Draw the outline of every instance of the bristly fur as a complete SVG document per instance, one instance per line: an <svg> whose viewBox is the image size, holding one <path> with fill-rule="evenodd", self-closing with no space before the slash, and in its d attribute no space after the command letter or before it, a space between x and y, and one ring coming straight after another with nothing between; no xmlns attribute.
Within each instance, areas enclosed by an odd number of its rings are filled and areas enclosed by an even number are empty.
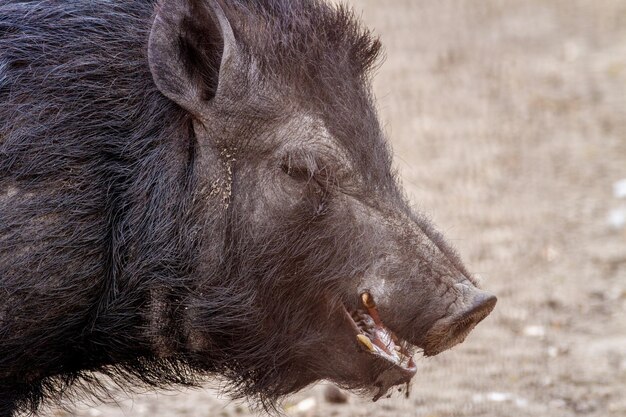
<svg viewBox="0 0 626 417"><path fill-rule="evenodd" d="M173 383L195 384L214 372L225 374L244 395L258 395L267 405L285 390L262 363L274 359L271 349L285 349L281 340L255 356L243 337L238 341L244 348L227 360L216 353L212 368L197 366L189 355L158 356L144 333L153 325L136 312L153 303L155 291L167 301L186 297L188 287L196 287L200 239L191 239L206 222L223 222L223 218L207 219L192 199L196 179L193 171L194 149L189 144L189 117L156 90L146 61L145 50L154 8L154 1L1 1L0 13L0 415L15 409L35 411L42 400L55 398L81 380L84 388L94 387L94 371L104 372L121 383L129 380L157 387ZM318 76L323 65L362 74L373 65L380 44L361 29L346 9L329 7L319 1L234 1L230 6L239 18L257 22L248 26L247 44L267 72L276 72L287 78L323 82ZM201 306L217 335L226 334L242 321L245 330L253 332L256 318L245 289L221 279L211 295L211 302ZM214 246L223 245L216 235ZM242 268L242 264L219 269Z"/></svg>
<svg viewBox="0 0 626 417"><path fill-rule="evenodd" d="M277 73L291 79L300 84L309 80L315 83L323 82L319 74L330 69L341 70L345 79L365 77L378 61L381 50L380 41L358 23L351 10L342 5L332 7L319 0L302 1L267 0L247 1L237 0L225 5L229 10L240 13L246 21L254 24L239 25L235 24L238 34L246 39L243 43L258 60L261 67L272 73Z"/></svg>

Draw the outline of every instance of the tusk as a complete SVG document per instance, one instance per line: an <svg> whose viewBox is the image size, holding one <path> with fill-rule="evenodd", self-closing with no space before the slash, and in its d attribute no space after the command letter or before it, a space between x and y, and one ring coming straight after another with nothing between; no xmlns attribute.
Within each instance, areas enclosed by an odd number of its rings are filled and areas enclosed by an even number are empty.
<svg viewBox="0 0 626 417"><path fill-rule="evenodd" d="M361 298L363 305L369 309L375 308L377 306L376 305L373 299L369 293L366 292L361 295Z"/></svg>
<svg viewBox="0 0 626 417"><path fill-rule="evenodd" d="M357 336L357 340L371 352L372 352L375 350L373 345L369 338L366 336L362 334L358 334Z"/></svg>

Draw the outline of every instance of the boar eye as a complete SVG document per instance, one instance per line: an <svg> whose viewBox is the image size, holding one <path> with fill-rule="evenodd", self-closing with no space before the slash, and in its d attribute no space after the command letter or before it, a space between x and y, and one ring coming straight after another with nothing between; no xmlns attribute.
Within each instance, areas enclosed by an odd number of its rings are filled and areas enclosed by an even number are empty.
<svg viewBox="0 0 626 417"><path fill-rule="evenodd" d="M319 164L314 156L309 153L300 151L302 152L294 152L283 156L281 163L281 167L282 171L294 180L305 182L309 182L313 179L315 179Z"/></svg>
<svg viewBox="0 0 626 417"><path fill-rule="evenodd" d="M331 181L330 168L326 162L317 158L310 154L303 154L297 153L286 156L282 161L281 166L282 171L294 180L319 188L325 189L332 185L333 181Z"/></svg>
<svg viewBox="0 0 626 417"><path fill-rule="evenodd" d="M281 168L284 173L295 180L305 182L311 180L314 176L310 169L306 167L292 165L286 162L281 163Z"/></svg>

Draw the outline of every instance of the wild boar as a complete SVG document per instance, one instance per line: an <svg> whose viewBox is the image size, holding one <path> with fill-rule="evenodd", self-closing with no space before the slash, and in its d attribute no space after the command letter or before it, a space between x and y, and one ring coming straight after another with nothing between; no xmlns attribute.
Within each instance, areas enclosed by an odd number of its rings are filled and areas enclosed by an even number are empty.
<svg viewBox="0 0 626 417"><path fill-rule="evenodd" d="M323 378L343 387L368 391L378 399L392 386L409 382L416 372L412 354L435 355L462 341L471 329L492 311L497 298L481 290L455 253L425 217L412 211L394 175L390 150L378 120L370 87L370 75L382 48L378 39L362 27L349 9L315 0L64 0L0 0L0 415L36 411L42 402L72 396L72 389L103 390L99 375L106 375L124 386L196 385L211 378L222 378L231 394L271 408L278 399Z"/></svg>

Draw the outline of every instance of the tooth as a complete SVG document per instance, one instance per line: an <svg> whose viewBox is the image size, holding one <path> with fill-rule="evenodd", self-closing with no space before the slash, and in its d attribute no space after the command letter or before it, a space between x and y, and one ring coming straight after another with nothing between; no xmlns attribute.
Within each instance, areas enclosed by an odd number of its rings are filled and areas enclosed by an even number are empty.
<svg viewBox="0 0 626 417"><path fill-rule="evenodd" d="M358 334L357 337L358 341L363 345L371 352L375 351L372 343L368 337L362 334Z"/></svg>
<svg viewBox="0 0 626 417"><path fill-rule="evenodd" d="M361 299L363 303L364 306L371 309L371 308L375 308L376 306L373 299L369 293L366 292L361 295Z"/></svg>

